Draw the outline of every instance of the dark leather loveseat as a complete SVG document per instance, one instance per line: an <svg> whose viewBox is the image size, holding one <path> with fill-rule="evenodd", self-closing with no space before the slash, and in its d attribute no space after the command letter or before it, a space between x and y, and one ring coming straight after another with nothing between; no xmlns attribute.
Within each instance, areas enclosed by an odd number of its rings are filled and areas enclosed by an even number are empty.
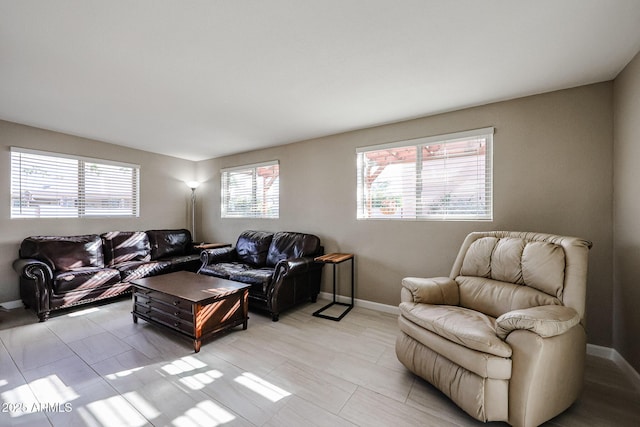
<svg viewBox="0 0 640 427"><path fill-rule="evenodd" d="M19 250L19 258L12 265L20 277L20 295L25 306L33 308L41 321L46 321L52 311L120 295L131 291L130 282L136 279L181 270L196 271L200 265L200 250L195 248L188 229L172 230L126 231L114 231L99 235L95 234L74 236L32 236L23 240Z"/></svg>
<svg viewBox="0 0 640 427"><path fill-rule="evenodd" d="M314 262L314 258L323 254L324 250L317 235L289 232L244 231L239 237L235 247L205 250L201 254L202 265L199 273L250 284L249 295L249 308L269 311L273 321L278 321L280 312L304 301L316 301L320 288L323 264Z"/></svg>

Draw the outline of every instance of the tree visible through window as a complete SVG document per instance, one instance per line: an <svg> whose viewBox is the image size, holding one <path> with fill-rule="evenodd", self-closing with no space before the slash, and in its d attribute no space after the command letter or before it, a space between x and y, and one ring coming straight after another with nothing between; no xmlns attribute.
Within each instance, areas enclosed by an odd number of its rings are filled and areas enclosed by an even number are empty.
<svg viewBox="0 0 640 427"><path fill-rule="evenodd" d="M491 156L493 128L472 131L400 142L381 146L365 147L357 150L358 186L357 215L358 219L415 219L438 220L492 220L492 173Z"/></svg>
<svg viewBox="0 0 640 427"><path fill-rule="evenodd" d="M99 216L103 217L114 216L138 216L139 182L139 166L128 164L11 147L11 218L51 218Z"/></svg>
<svg viewBox="0 0 640 427"><path fill-rule="evenodd" d="M221 189L222 198L221 209L221 217L226 218L279 218L279 163L271 162L226 169L222 170Z"/></svg>

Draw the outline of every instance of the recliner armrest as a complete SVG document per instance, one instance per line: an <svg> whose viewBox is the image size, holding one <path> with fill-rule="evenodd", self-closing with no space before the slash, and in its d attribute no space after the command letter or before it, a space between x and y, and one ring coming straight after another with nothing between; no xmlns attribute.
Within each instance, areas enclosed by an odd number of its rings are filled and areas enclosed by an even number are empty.
<svg viewBox="0 0 640 427"><path fill-rule="evenodd" d="M580 323L580 316L573 308L559 305L546 305L510 311L498 317L496 321L496 331L498 336L504 340L513 330L527 330L535 333L542 337L546 338L562 334L579 323Z"/></svg>
<svg viewBox="0 0 640 427"><path fill-rule="evenodd" d="M410 292L412 298L411 302L420 303L450 305L459 305L459 292L457 283L448 277L423 278L407 277L402 280L402 286Z"/></svg>

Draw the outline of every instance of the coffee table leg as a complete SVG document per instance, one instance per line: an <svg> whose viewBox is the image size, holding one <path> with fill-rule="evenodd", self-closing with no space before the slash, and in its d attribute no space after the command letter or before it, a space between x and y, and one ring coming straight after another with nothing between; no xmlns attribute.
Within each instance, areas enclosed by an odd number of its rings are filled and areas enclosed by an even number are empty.
<svg viewBox="0 0 640 427"><path fill-rule="evenodd" d="M138 318L135 313L132 313L133 319L133 323L138 323Z"/></svg>
<svg viewBox="0 0 640 427"><path fill-rule="evenodd" d="M247 288L243 290L242 301L242 311L244 319L243 326L243 330L246 330L248 325L248 288Z"/></svg>
<svg viewBox="0 0 640 427"><path fill-rule="evenodd" d="M195 339L194 342L194 350L197 354L200 350L201 344L201 340Z"/></svg>

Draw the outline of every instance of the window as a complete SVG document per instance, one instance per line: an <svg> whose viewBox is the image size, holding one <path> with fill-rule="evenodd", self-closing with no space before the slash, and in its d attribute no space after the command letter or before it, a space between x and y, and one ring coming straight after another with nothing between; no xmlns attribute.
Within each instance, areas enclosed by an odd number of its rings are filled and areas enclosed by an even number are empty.
<svg viewBox="0 0 640 427"><path fill-rule="evenodd" d="M278 161L264 163L225 169L222 170L221 189L222 200L221 207L221 217L226 218L279 218L279 165Z"/></svg>
<svg viewBox="0 0 640 427"><path fill-rule="evenodd" d="M139 216L139 166L102 160L11 147L11 218L51 218L80 217Z"/></svg>
<svg viewBox="0 0 640 427"><path fill-rule="evenodd" d="M357 219L470 220L492 220L492 151L493 127L452 134L422 138L394 143L357 149Z"/></svg>

